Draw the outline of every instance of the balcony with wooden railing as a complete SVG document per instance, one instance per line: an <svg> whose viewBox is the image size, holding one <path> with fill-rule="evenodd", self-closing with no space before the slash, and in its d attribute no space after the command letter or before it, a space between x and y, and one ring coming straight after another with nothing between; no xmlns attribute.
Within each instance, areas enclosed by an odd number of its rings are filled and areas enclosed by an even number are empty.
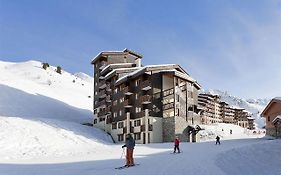
<svg viewBox="0 0 281 175"><path fill-rule="evenodd" d="M123 104L125 108L131 108L132 106L132 105L129 99L125 99L127 100L124 100Z"/></svg>
<svg viewBox="0 0 281 175"><path fill-rule="evenodd" d="M174 103L172 102L173 103L163 104L163 110L173 109L174 107Z"/></svg>
<svg viewBox="0 0 281 175"><path fill-rule="evenodd" d="M100 89L104 89L106 87L106 83L103 79L102 81L99 81L99 87Z"/></svg>
<svg viewBox="0 0 281 175"><path fill-rule="evenodd" d="M127 95L132 95L133 93L129 90L129 86L125 86L123 89L124 94Z"/></svg>
<svg viewBox="0 0 281 175"><path fill-rule="evenodd" d="M151 81L147 80L146 80L142 82L141 85L141 89L147 91L145 90L150 90L152 88Z"/></svg>
<svg viewBox="0 0 281 175"><path fill-rule="evenodd" d="M150 95L144 95L142 96L141 97L141 103L143 104L147 104L151 103L151 99L152 99Z"/></svg>
<svg viewBox="0 0 281 175"><path fill-rule="evenodd" d="M104 100L100 101L97 103L97 106L102 107L100 106L105 106L106 101Z"/></svg>
<svg viewBox="0 0 281 175"><path fill-rule="evenodd" d="M101 98L105 98L106 96L106 94L104 90L100 91L98 94L100 99Z"/></svg>
<svg viewBox="0 0 281 175"><path fill-rule="evenodd" d="M169 88L171 89L164 90L163 93L163 97L164 97L174 94L174 88Z"/></svg>
<svg viewBox="0 0 281 175"><path fill-rule="evenodd" d="M106 97L106 102L109 103L111 102L111 97L112 96L108 95Z"/></svg>

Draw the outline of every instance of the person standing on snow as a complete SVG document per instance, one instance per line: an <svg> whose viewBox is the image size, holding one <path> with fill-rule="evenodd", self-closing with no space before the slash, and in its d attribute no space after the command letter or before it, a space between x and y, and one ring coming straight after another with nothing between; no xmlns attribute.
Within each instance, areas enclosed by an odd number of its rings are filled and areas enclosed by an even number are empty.
<svg viewBox="0 0 281 175"><path fill-rule="evenodd" d="M125 145L122 146L122 148L126 147L127 148L126 151L126 166L134 166L133 152L134 150L135 145L135 141L131 135L132 134L127 134L126 136L126 140Z"/></svg>
<svg viewBox="0 0 281 175"><path fill-rule="evenodd" d="M174 141L174 152L175 154L177 149L178 153L180 153L180 151L179 147L180 141L178 137L177 135Z"/></svg>
<svg viewBox="0 0 281 175"><path fill-rule="evenodd" d="M220 137L218 135L216 138L216 145L219 144L220 146Z"/></svg>

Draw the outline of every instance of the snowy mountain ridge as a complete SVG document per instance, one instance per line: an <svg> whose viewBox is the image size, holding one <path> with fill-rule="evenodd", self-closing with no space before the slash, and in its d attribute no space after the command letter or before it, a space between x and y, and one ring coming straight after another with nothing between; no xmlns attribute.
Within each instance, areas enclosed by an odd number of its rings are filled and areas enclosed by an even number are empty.
<svg viewBox="0 0 281 175"><path fill-rule="evenodd" d="M255 119L255 123L258 128L261 128L265 126L265 122L263 118L260 115L261 113L269 102L270 102L270 99L245 99L238 97L234 96L230 94L226 91L216 90L203 90L200 92L220 96L221 100L227 103L232 106L245 109L247 111L252 114Z"/></svg>

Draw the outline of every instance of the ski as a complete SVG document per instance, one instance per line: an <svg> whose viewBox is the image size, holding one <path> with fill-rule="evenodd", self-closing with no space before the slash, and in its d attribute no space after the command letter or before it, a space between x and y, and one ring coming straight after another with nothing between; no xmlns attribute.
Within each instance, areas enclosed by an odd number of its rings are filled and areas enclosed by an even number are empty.
<svg viewBox="0 0 281 175"><path fill-rule="evenodd" d="M135 164L132 166L127 166L126 165L124 166L114 168L120 170L123 169L128 168L140 165L141 164Z"/></svg>

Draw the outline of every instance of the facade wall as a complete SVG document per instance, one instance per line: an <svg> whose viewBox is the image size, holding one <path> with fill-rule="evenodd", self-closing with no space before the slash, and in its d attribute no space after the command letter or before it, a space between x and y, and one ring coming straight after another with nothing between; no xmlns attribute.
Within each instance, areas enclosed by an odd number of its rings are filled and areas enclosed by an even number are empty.
<svg viewBox="0 0 281 175"><path fill-rule="evenodd" d="M269 128L274 128L274 124L273 126L272 121L279 115L281 115L281 103L272 103L272 104L269 110L266 114L266 129Z"/></svg>

